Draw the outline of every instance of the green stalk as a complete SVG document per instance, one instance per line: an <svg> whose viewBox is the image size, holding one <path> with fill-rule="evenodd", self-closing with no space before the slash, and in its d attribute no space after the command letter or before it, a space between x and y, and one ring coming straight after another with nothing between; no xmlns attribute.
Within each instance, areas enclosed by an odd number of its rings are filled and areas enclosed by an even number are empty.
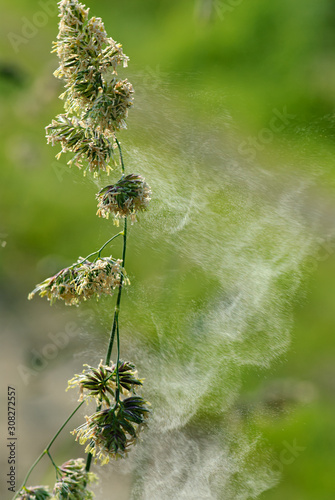
<svg viewBox="0 0 335 500"><path fill-rule="evenodd" d="M98 254L98 257L96 258L100 258L102 250L113 240L118 237L118 236L123 235L123 231L121 231L112 237L106 242L105 242L99 250L93 252L84 258L82 259L81 263L84 262L94 255ZM76 266L78 264L75 264L71 266L67 269L70 269Z"/></svg>
<svg viewBox="0 0 335 500"><path fill-rule="evenodd" d="M115 308L113 322L108 346L105 361L105 365L109 365L110 363L113 346L116 332L117 334L117 352L116 375L117 380L116 399L116 406L119 400L120 385L119 380L119 353L120 349L119 340L119 315L121 299L123 284L123 274L121 274L120 282ZM125 262L127 241L127 218L125 218L123 232L118 234L123 234L122 268L126 267L125 266ZM119 150L122 171L123 175L125 170L123 159L121 147L119 142L116 138L116 142ZM86 469L87 473L90 469L92 460L93 457L91 453L88 453L86 464ZM101 411L101 406L99 404L96 411Z"/></svg>
<svg viewBox="0 0 335 500"><path fill-rule="evenodd" d="M116 371L116 379L117 385L115 398L116 400L116 405L114 406L117 406L119 402L120 390L120 384L119 371L120 351L120 345L119 326L119 322L117 321L116 331L117 333L117 352Z"/></svg>
<svg viewBox="0 0 335 500"><path fill-rule="evenodd" d="M57 479L59 469L55 462L54 461L51 455L49 450L48 449L47 454L49 457L55 469L56 473L56 477Z"/></svg>
<svg viewBox="0 0 335 500"><path fill-rule="evenodd" d="M43 456L47 454L51 460L54 466L56 466L55 465L49 453L49 451L52 445L65 426L84 403L84 401L82 401L75 409L70 415L67 419L62 425L51 440L47 446L35 461L28 471L27 475L26 475L22 484L15 495L14 494L13 500L15 500L17 497L22 488L24 488L32 472L37 465L43 457Z"/></svg>
<svg viewBox="0 0 335 500"><path fill-rule="evenodd" d="M122 173L124 174L125 170L125 168L123 158L121 147L121 146L117 138L115 138L118 148L121 162Z"/></svg>
<svg viewBox="0 0 335 500"><path fill-rule="evenodd" d="M113 323L111 331L110 339L106 356L105 363L107 365L110 363L111 355L117 326L118 322L120 306L122 290L123 280L123 275L121 275L120 284L116 303L114 316ZM124 221L123 242L122 265L124 267L126 251L127 237L127 217Z"/></svg>

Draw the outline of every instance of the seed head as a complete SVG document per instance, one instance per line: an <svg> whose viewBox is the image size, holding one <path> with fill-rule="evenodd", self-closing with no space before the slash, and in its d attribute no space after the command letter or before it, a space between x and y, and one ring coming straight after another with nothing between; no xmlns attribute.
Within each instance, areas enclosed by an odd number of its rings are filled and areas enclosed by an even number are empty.
<svg viewBox="0 0 335 500"><path fill-rule="evenodd" d="M79 401L93 399L95 399L98 405L102 401L110 407L113 399L113 404L116 397L117 375L116 364L112 364L111 366L105 365L101 361L97 369L86 364L85 363L83 372L74 376L68 383L67 389L79 387L80 391ZM118 369L119 385L119 390L122 395L130 395L134 390L134 386L142 386L142 380L137 378L137 372L134 365L127 361L119 361Z"/></svg>
<svg viewBox="0 0 335 500"><path fill-rule="evenodd" d="M50 494L48 486L35 486L31 487L23 487L18 494L17 500L46 500L50 498L51 498L51 494Z"/></svg>
<svg viewBox="0 0 335 500"><path fill-rule="evenodd" d="M121 45L108 36L101 18L96 17L88 18L89 9L76 0L63 0L59 3L60 15L59 32L52 51L57 53L59 60L59 66L54 75L65 82L65 92L60 96L64 101L65 114L58 115L46 129L47 140L53 144L60 143L62 147L61 153L70 152L74 154L74 158L69 161L80 168L87 163L86 170L97 175L101 170L109 173L112 168L110 161L115 165L113 154L116 146L115 131L125 128L128 110L133 104L133 87L127 79L121 80L117 74L118 65L127 66L128 58L123 52Z"/></svg>
<svg viewBox="0 0 335 500"><path fill-rule="evenodd" d="M53 494L57 500L92 500L94 495L87 489L87 485L98 480L95 474L86 471L84 459L80 458L78 459L72 459L66 462L60 467L58 469L58 480L55 485L53 492Z"/></svg>
<svg viewBox="0 0 335 500"><path fill-rule="evenodd" d="M136 214L147 209L151 196L151 191L150 187L145 181L143 177L137 174L131 174L123 177L114 185L109 185L100 190L96 196L99 201L97 215L100 217L108 218L111 213L114 216L116 220L130 216L133 223L136 219Z"/></svg>
<svg viewBox="0 0 335 500"><path fill-rule="evenodd" d="M61 114L56 117L46 128L48 143L54 145L58 143L61 145L62 149L57 155L58 160L62 153L72 152L75 155L67 162L70 166L74 164L80 169L88 162L85 172L88 171L97 174L104 170L108 175L113 169L110 163L112 161L114 166L114 151L116 147L116 143L107 136L99 132L94 133L93 129L86 126L85 122L80 121L75 117L71 117Z"/></svg>
<svg viewBox="0 0 335 500"><path fill-rule="evenodd" d="M99 411L92 415L86 418L86 423L73 431L80 444L85 444L88 439L89 441L85 451L92 454L95 458L95 463L99 459L102 465L108 463L111 458L124 458L132 445L136 444L141 428L142 428L149 413L148 403L141 396L133 396L119 401L112 407Z"/></svg>
<svg viewBox="0 0 335 500"><path fill-rule="evenodd" d="M29 300L33 298L37 292L43 298L45 295L51 304L57 300L64 300L66 305L78 305L79 303L95 296L97 299L102 295L113 295L114 289L120 286L121 282L121 275L123 278L123 284L130 284L124 270L121 266L121 260L115 260L110 256L91 262L79 257L78 262L67 268L63 269L54 276L48 278L37 286L28 296Z"/></svg>

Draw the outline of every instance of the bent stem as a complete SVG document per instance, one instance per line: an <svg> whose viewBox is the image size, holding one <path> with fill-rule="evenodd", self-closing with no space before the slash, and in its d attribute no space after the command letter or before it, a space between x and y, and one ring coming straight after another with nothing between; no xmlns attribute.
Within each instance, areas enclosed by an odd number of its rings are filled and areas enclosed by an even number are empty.
<svg viewBox="0 0 335 500"><path fill-rule="evenodd" d="M83 258L82 262L84 262L94 255L98 254L98 257L96 258L100 258L102 250L113 240L118 237L118 236L123 235L123 231L121 231L112 237L106 242L105 242L99 250L93 252L84 258ZM76 266L78 264L75 264L71 266L70 265L69 269Z"/></svg>
<svg viewBox="0 0 335 500"><path fill-rule="evenodd" d="M35 461L28 471L27 475L26 475L22 484L14 496L13 499L14 500L16 499L20 491L25 487L30 476L32 472L37 465L43 457L47 454L49 457L52 463L55 467L57 467L52 459L50 454L49 451L52 445L61 432L74 415L84 403L84 401L82 401L75 409L66 420L59 429L51 440L47 446Z"/></svg>

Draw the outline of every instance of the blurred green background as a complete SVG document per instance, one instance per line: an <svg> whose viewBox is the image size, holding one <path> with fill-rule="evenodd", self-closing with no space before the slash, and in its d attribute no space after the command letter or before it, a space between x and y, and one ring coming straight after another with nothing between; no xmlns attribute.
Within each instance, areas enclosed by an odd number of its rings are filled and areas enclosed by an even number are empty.
<svg viewBox="0 0 335 500"><path fill-rule="evenodd" d="M162 99L165 109L178 110L179 128L185 120L184 138L193 133L189 124L224 135L227 128L236 132L237 144L259 136L261 129L269 127L274 111L286 109L295 118L257 151L257 161L264 170L285 176L286 168L292 174L308 176L320 187L322 195L316 201L329 218L329 228L335 212L334 184L335 30L335 4L330 0L240 0L193 0L153 0L110 2L100 0L90 4L92 15L102 16L108 33L123 44L124 51L131 58L127 77L134 83L141 105L130 112L128 130L119 134L122 141L136 147L165 153L167 164L181 155L179 144L174 151L166 116L150 123L150 107ZM26 296L35 284L59 268L99 247L109 236L111 227L95 217L95 185L84 181L80 172L68 172L63 159L58 166L54 157L57 149L46 145L43 129L63 107L58 97L62 85L51 76L57 65L56 57L50 54L51 41L57 36L57 19L52 3L21 0L3 0L1 17L0 96L1 140L0 197L0 300L4 358L2 378L5 385L17 379L17 362L28 364L32 347L42 345L46 329L59 332L75 313L58 308L52 309L41 301L26 304ZM326 249L322 247L317 268L305 285L307 293L295 303L291 345L286 353L267 370L246 370L239 404L252 408L260 404L276 407L271 418L259 418L258 425L271 448L279 455L288 443L297 442L304 450L282 468L282 478L278 486L260 495L263 500L333 500L335 489L334 469L335 447L334 417L335 413L335 308L335 245L328 241ZM29 384L30 393L21 387L21 448L31 449L31 456L20 455L20 475L40 450L37 440L48 439L50 429L42 430L37 420L45 409L47 398L61 396L64 384L71 372L64 367L77 351L78 345L71 343L71 348L51 362L47 370L58 370L62 375L48 387ZM155 250L151 248L150 235L147 248L142 234L141 245L129 245L128 271L139 287L169 274L177 256L165 245L164 236L155 239ZM202 295L201 282L187 272L188 260L181 258L177 268L186 273L186 279L177 285L185 307L193 308ZM79 346L83 351L103 346L106 323L100 321L89 346ZM150 338L151 332L138 310L124 306L126 310ZM161 293L167 310L178 307L176 295ZM141 229L133 227L131 239L134 243ZM48 5L50 14L38 17L35 13L48 11L43 6ZM24 430L30 433L28 445L23 438ZM28 405L31 397L36 399L36 408ZM75 361L78 370L82 361L77 357ZM28 18L30 27L23 33ZM310 397L303 398L305 388ZM50 428L58 424L51 419Z"/></svg>

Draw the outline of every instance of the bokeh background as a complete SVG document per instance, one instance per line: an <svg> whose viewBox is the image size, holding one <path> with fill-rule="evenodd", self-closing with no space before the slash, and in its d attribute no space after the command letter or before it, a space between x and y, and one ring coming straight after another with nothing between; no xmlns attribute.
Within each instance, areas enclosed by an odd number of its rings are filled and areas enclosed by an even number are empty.
<svg viewBox="0 0 335 500"><path fill-rule="evenodd" d="M164 465L152 476L153 490L140 486L146 470L161 462L160 452L151 464L140 455L130 466L121 464L104 471L96 498L190 498L259 498L266 500L334 500L335 328L335 216L334 125L335 91L335 6L331 0L186 0L100 1L90 3L91 15L102 16L108 33L122 45L131 62L124 75L135 84L136 102L129 115L128 130L120 133L127 167L145 175L154 190L151 212L131 228L127 259L132 285L123 299L123 354L134 358L145 375L154 408L164 407L166 432L182 429L186 452L188 442L202 443L207 435L220 436L223 448L228 445L229 466L217 469L213 444L213 472L202 475L206 467L192 464L200 478L229 476L229 486L211 478L213 497L181 486L191 466L178 475L180 455L175 457L176 469L170 476L170 497L156 480L164 476ZM68 379L86 362L92 364L103 358L113 305L108 301L86 305L78 312L37 299L28 303L26 297L36 283L99 247L116 230L111 223L95 218L95 195L98 183L54 158L57 150L45 144L44 128L61 109L61 84L52 75L58 61L49 51L57 33L57 12L52 1L2 0L1 16L0 97L1 138L0 199L1 424L2 491L6 492L6 386L16 386L18 402L18 483L49 438L74 407L75 395L63 392ZM53 453L59 462L83 451L64 434ZM53 481L53 474L46 459L31 480L37 483ZM236 308L228 306L245 286L244 303ZM272 471L269 477L256 466L261 461ZM246 448L257 440L261 443L249 457ZM229 337L236 335L233 351L226 342L230 324ZM200 382L209 372L211 381L202 386ZM233 444L245 450L234 455ZM113 255L121 251L118 244L113 245ZM157 376L161 384L151 382Z"/></svg>

